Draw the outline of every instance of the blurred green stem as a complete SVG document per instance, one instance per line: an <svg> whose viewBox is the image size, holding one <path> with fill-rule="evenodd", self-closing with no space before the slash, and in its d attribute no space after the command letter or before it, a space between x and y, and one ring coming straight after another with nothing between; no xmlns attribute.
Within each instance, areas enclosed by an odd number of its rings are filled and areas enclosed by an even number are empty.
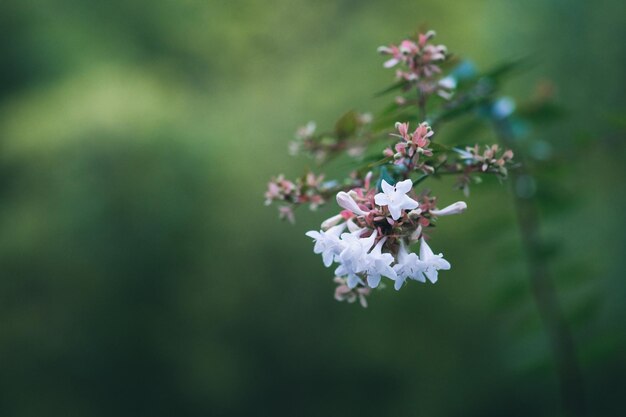
<svg viewBox="0 0 626 417"><path fill-rule="evenodd" d="M531 178L528 165L522 152L516 144L509 120L505 118L495 121L495 130L501 143L506 147L513 150L516 160L521 163L521 167L511 170L510 175L512 191L523 248L526 257L532 293L540 315L548 333L557 369L561 394L561 398L564 415L568 417L582 417L587 415L587 410L584 392L584 384L577 358L575 346L571 332L560 308L555 286L549 272L545 250L545 245L540 232L540 215L535 199L522 197L515 188L520 181L524 182Z"/></svg>

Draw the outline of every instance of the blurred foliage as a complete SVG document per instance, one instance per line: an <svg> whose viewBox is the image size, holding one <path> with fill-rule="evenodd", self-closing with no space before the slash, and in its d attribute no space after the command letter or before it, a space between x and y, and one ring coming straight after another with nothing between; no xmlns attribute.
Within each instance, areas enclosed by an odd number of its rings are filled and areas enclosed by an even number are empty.
<svg viewBox="0 0 626 417"><path fill-rule="evenodd" d="M422 23L438 31L438 40L482 69L518 56L532 55L533 65L504 85L508 94L532 103L532 86L550 78L563 109L547 108L534 112L532 128L521 123L526 148L535 153L536 195L546 218L543 224L562 305L575 333L593 415L621 415L626 370L624 321L626 317L623 194L626 104L624 97L626 14L624 1L400 1L279 1L268 4L251 0L167 1L5 0L0 6L0 198L0 416L217 416L284 415L553 416L558 411L558 390L546 335L533 305L507 187L490 180L474 188L466 215L454 217L436 231L438 246L454 264L436 286L410 286L400 292L375 293L367 310L333 301L333 284L302 232L316 227L329 212L300 213L296 227L277 223L275 211L261 206L265 181L277 171L298 176L311 161L286 157L286 147L296 127L313 118L326 127L348 109L381 110L388 97L371 98L392 81L375 49L378 45L397 41ZM468 115L440 132L444 144L490 140L489 133ZM460 198L451 178L429 184L446 201Z"/></svg>

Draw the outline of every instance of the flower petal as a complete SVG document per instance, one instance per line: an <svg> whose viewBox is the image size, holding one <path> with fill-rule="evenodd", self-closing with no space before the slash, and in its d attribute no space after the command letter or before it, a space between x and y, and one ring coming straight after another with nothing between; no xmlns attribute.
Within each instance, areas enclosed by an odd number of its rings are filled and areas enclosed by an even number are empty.
<svg viewBox="0 0 626 417"><path fill-rule="evenodd" d="M405 281L405 278L402 278L398 277L395 281L394 287L396 291L400 290L403 285Z"/></svg>
<svg viewBox="0 0 626 417"><path fill-rule="evenodd" d="M394 220L396 220L400 218L402 214L402 212L400 208L394 205L389 205L388 208L393 219Z"/></svg>
<svg viewBox="0 0 626 417"><path fill-rule="evenodd" d="M412 186L413 184L411 179L406 179L406 180L399 182L395 184L395 187L398 193L407 194L410 190L411 192Z"/></svg>
<svg viewBox="0 0 626 417"><path fill-rule="evenodd" d="M375 203L379 205L380 206L385 206L389 205L390 202L388 196L384 193L379 193L375 195Z"/></svg>
<svg viewBox="0 0 626 417"><path fill-rule="evenodd" d="M347 284L350 289L352 289L358 285L360 283L362 283L361 279L357 276L353 274L349 276L347 280Z"/></svg>
<svg viewBox="0 0 626 417"><path fill-rule="evenodd" d="M366 213L358 207L357 203L354 200L348 193L342 191L337 194L336 199L339 206L352 212L358 215L365 215Z"/></svg>
<svg viewBox="0 0 626 417"><path fill-rule="evenodd" d="M381 182L381 186L382 190L385 194L389 194L394 192L395 191L394 186L390 185L387 181L383 179Z"/></svg>
<svg viewBox="0 0 626 417"><path fill-rule="evenodd" d="M372 288L376 288L379 284L381 280L381 276L379 275L373 275L369 274L367 279L368 285L369 286Z"/></svg>
<svg viewBox="0 0 626 417"><path fill-rule="evenodd" d="M428 259L434 256L434 254L429 246L426 242L423 236L420 240L420 252L419 256L422 261L428 261Z"/></svg>
<svg viewBox="0 0 626 417"><path fill-rule="evenodd" d="M467 204L462 201L458 201L440 210L431 210L430 213L436 216L442 216L462 213L466 210Z"/></svg>

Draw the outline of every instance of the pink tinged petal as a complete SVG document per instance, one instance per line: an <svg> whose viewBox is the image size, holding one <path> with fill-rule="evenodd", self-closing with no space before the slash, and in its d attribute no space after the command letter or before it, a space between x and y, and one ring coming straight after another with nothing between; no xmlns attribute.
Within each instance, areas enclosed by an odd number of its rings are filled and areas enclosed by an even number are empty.
<svg viewBox="0 0 626 417"><path fill-rule="evenodd" d="M408 179L403 181L396 183L395 187L398 192L401 193L405 194L412 190L412 184L413 184L411 179Z"/></svg>
<svg viewBox="0 0 626 417"><path fill-rule="evenodd" d="M381 183L381 187L384 193L387 194L393 193L395 190L393 186L388 183L383 179Z"/></svg>
<svg viewBox="0 0 626 417"><path fill-rule="evenodd" d="M408 123L404 123L396 122L395 127L398 131L402 137L406 137L408 132Z"/></svg>
<svg viewBox="0 0 626 417"><path fill-rule="evenodd" d="M431 210L430 213L436 216L441 216L457 214L463 213L467 208L467 204L462 201L458 201L440 210Z"/></svg>
<svg viewBox="0 0 626 417"><path fill-rule="evenodd" d="M354 213L348 210L342 210L340 213L342 217L346 220L348 220L354 217Z"/></svg>
<svg viewBox="0 0 626 417"><path fill-rule="evenodd" d="M347 193L342 191L337 194L336 198L338 205L345 209L349 210L354 213L358 215L366 215L367 213L360 209L357 204L351 196Z"/></svg>

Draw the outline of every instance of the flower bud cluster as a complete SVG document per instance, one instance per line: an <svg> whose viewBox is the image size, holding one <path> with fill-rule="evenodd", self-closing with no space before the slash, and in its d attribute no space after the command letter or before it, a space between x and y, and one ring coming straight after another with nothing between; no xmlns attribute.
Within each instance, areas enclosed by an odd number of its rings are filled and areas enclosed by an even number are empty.
<svg viewBox="0 0 626 417"><path fill-rule="evenodd" d="M396 77L417 86L420 92L426 96L436 92L446 99L450 98L452 91L456 86L454 80L450 79L436 80L437 76L442 72L439 64L447 59L447 48L443 45L434 45L429 42L435 35L435 31L429 31L424 34L420 32L416 40L408 39L404 40L398 45L379 46L378 52L384 55L390 55L389 59L383 64L385 68L391 68L401 64L402 69L396 70Z"/></svg>
<svg viewBox="0 0 626 417"><path fill-rule="evenodd" d="M465 150L456 150L466 165L471 166L475 166L482 172L489 172L496 173L504 177L508 175L507 165L511 164L514 155L511 149L500 151L499 145L495 144L491 145L486 145L482 153L478 144L473 147L466 147Z"/></svg>
<svg viewBox="0 0 626 417"><path fill-rule="evenodd" d="M463 191L465 196L469 196L470 190L470 185L472 181L479 183L482 181L480 177L472 174L481 173L489 173L494 174L501 179L505 179L508 174L508 169L513 165L513 152L509 149L501 151L498 144L486 145L482 153L478 144L472 147L467 147L463 150L459 149L454 149L459 156L460 161L449 165L445 168L449 171L460 173L455 187Z"/></svg>
<svg viewBox="0 0 626 417"><path fill-rule="evenodd" d="M268 187L265 196L265 204L268 205L276 201L287 203L279 208L280 217L293 223L294 219L293 211L290 205L297 205L308 204L313 211L326 202L325 196L328 192L328 188L333 184L325 183L323 174L318 176L309 171L303 178L299 178L294 182L286 179L282 174L271 179L268 183Z"/></svg>
<svg viewBox="0 0 626 417"><path fill-rule="evenodd" d="M399 133L391 135L401 139L400 142L396 143L393 150L391 148L387 148L383 151L383 155L387 157L393 157L396 165L404 165L410 170L420 169L425 173L432 173L432 167L419 160L421 155L428 157L432 157L434 152L429 148L430 142L430 138L434 133L429 124L425 122L419 124L417 128L411 133L409 131L409 124L397 122L395 127Z"/></svg>

